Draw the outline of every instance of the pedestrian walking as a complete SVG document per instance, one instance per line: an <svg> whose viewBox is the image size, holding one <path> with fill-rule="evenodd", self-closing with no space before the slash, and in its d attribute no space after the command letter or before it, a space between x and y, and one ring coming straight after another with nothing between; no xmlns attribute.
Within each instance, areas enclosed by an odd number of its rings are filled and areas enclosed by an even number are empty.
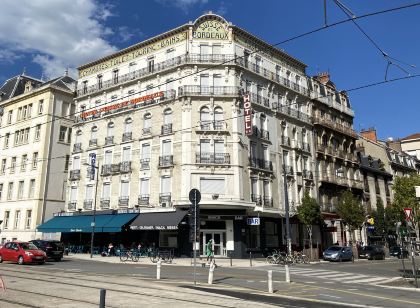
<svg viewBox="0 0 420 308"><path fill-rule="evenodd" d="M213 246L213 241L211 238L206 245L206 250L207 262L211 263L213 260L214 255Z"/></svg>

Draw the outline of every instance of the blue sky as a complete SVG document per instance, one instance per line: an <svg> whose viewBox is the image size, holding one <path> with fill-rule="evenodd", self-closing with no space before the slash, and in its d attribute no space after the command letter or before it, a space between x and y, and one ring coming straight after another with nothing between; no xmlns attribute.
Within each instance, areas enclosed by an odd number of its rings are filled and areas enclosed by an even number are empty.
<svg viewBox="0 0 420 308"><path fill-rule="evenodd" d="M67 65L73 73L75 67L193 20L210 10L221 15L234 24L271 43L275 43L323 25L323 0L295 0L291 1L271 0L138 0L113 1L75 0L3 0L0 15L0 82L22 72L25 66L27 74L39 78L43 75L54 77L63 73ZM362 85L384 80L386 61L353 24L349 22L279 46L308 65L307 73L311 75L328 70L339 89L348 89ZM380 138L403 137L420 131L419 122L420 112L418 91L420 78L414 78L349 93L356 116L354 125L355 129L375 127ZM420 6L412 8L371 17L358 21L365 31L391 56L418 68L403 67L413 74L420 74ZM416 1L341 0L356 16L367 13L408 4ZM347 18L334 4L332 0L327 0L329 23ZM405 73L395 67L391 67L387 78L404 77Z"/></svg>

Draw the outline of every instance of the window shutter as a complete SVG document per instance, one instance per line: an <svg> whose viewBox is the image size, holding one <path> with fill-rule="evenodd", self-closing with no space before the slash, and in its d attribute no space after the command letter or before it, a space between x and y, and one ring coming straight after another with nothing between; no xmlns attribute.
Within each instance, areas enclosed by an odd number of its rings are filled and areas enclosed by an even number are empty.
<svg viewBox="0 0 420 308"><path fill-rule="evenodd" d="M88 185L87 187L86 185L86 200L91 200L93 197L93 187L92 185Z"/></svg>
<svg viewBox="0 0 420 308"><path fill-rule="evenodd" d="M104 183L103 185L103 189L102 196L104 199L108 199L110 196L110 184L108 183Z"/></svg>
<svg viewBox="0 0 420 308"><path fill-rule="evenodd" d="M211 153L211 151L210 140L209 140L204 139L200 140L200 153Z"/></svg>
<svg viewBox="0 0 420 308"><path fill-rule="evenodd" d="M222 80L221 75L214 75L213 78L213 85L214 87L218 87L222 86Z"/></svg>
<svg viewBox="0 0 420 308"><path fill-rule="evenodd" d="M129 194L129 182L121 182L121 197L127 197Z"/></svg>
<svg viewBox="0 0 420 308"><path fill-rule="evenodd" d="M209 86L210 84L209 76L207 75L201 75L200 78L200 84L202 87L205 86Z"/></svg>
<svg viewBox="0 0 420 308"><path fill-rule="evenodd" d="M200 54L205 55L210 54L210 46L208 45L200 45Z"/></svg>
<svg viewBox="0 0 420 308"><path fill-rule="evenodd" d="M150 144L143 144L142 147L142 159L150 159Z"/></svg>
<svg viewBox="0 0 420 308"><path fill-rule="evenodd" d="M150 128L151 126L151 119L152 118L148 117L144 119L144 128Z"/></svg>
<svg viewBox="0 0 420 308"><path fill-rule="evenodd" d="M162 154L165 155L170 155L171 153L171 141L169 140L164 140L162 144Z"/></svg>
<svg viewBox="0 0 420 308"><path fill-rule="evenodd" d="M256 179L251 179L252 190L252 194L258 194L258 180Z"/></svg>
<svg viewBox="0 0 420 308"><path fill-rule="evenodd" d="M70 197L70 201L75 202L73 201L77 201L77 187L71 187Z"/></svg>
<svg viewBox="0 0 420 308"><path fill-rule="evenodd" d="M172 111L169 110L165 112L164 117L164 124L171 124L172 122Z"/></svg>
<svg viewBox="0 0 420 308"><path fill-rule="evenodd" d="M73 164L72 168L73 170L77 170L80 169L80 157L74 157L73 160Z"/></svg>
<svg viewBox="0 0 420 308"><path fill-rule="evenodd" d="M171 192L171 178L169 177L162 177L161 180L161 192L163 193L167 193Z"/></svg>
<svg viewBox="0 0 420 308"><path fill-rule="evenodd" d="M225 146L223 141L221 140L218 140L214 141L214 152L217 153L225 153Z"/></svg>
<svg viewBox="0 0 420 308"><path fill-rule="evenodd" d="M221 50L221 45L213 45L212 48L213 54L217 54L218 55L222 53Z"/></svg>
<svg viewBox="0 0 420 308"><path fill-rule="evenodd" d="M104 160L104 164L111 164L112 162L112 151L106 151L105 154Z"/></svg>
<svg viewBox="0 0 420 308"><path fill-rule="evenodd" d="M125 122L124 132L126 133L128 132L132 132L132 120L129 120Z"/></svg>
<svg viewBox="0 0 420 308"><path fill-rule="evenodd" d="M123 151L122 161L128 161L132 160L130 158L130 147L125 147L124 146Z"/></svg>
<svg viewBox="0 0 420 308"><path fill-rule="evenodd" d="M225 180L223 179L202 179L204 178L200 179L200 191L205 194L225 194Z"/></svg>
<svg viewBox="0 0 420 308"><path fill-rule="evenodd" d="M149 179L141 179L140 189L140 193L141 195L145 195L149 194Z"/></svg>

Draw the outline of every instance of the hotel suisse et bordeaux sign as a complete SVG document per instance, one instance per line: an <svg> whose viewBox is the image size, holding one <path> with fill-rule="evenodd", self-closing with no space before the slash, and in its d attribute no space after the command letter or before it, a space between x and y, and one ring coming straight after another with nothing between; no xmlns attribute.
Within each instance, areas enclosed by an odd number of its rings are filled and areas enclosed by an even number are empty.
<svg viewBox="0 0 420 308"><path fill-rule="evenodd" d="M193 32L193 39L200 39L223 40L228 40L229 37L228 34L229 33L228 28L226 24L218 20L205 20L197 25L194 29Z"/></svg>

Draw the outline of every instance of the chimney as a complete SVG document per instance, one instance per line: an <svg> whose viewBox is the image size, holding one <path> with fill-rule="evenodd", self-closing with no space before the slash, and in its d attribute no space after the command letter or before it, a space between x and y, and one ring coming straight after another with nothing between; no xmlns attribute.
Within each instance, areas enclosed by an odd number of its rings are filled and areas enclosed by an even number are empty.
<svg viewBox="0 0 420 308"><path fill-rule="evenodd" d="M330 79L330 76L328 72L323 72L318 74L318 79L321 83L325 85L326 84L327 84Z"/></svg>
<svg viewBox="0 0 420 308"><path fill-rule="evenodd" d="M360 133L363 137L370 140L374 142L377 142L376 128L372 127L366 130L362 130Z"/></svg>

